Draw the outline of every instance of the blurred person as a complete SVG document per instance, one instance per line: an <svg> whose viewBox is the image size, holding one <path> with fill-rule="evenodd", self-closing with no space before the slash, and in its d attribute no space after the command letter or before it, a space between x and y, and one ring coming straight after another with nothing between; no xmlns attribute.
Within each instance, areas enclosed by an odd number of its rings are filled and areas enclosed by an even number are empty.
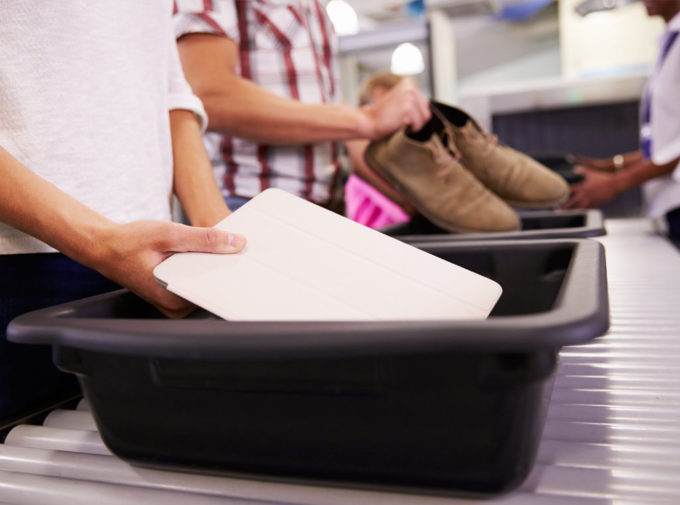
<svg viewBox="0 0 680 505"><path fill-rule="evenodd" d="M175 29L181 59L187 79L205 106L209 120L206 142L222 192L231 209L235 209L268 187L277 187L319 204L336 210L342 198L338 142L356 139L379 139L405 126L418 130L430 117L429 103L411 80L404 80L375 102L358 107L341 104L336 57L336 38L322 0L265 1L215 0L196 6L195 2L177 0L176 4Z"/></svg>
<svg viewBox="0 0 680 505"><path fill-rule="evenodd" d="M201 122L205 122L203 108L184 79L171 27L172 2L142 2L123 0L98 8L87 2L67 2L47 11L43 2L29 0L4 3L0 26L0 178L0 410L2 419L49 397L74 378L56 371L48 346L20 346L6 341L7 323L22 313L123 287L128 288L171 317L186 315L194 307L159 286L151 273L155 266L174 252L191 251L230 253L242 249L245 237L208 228L230 213L215 183L201 137ZM171 201L174 191L192 223L205 228L195 228L171 222Z"/></svg>
<svg viewBox="0 0 680 505"><path fill-rule="evenodd" d="M616 155L609 159L595 159L587 157L577 157L576 171L584 176L584 181L571 186L571 197L562 207L568 209L597 207L627 190L642 185L646 204L646 214L652 218L664 217L670 237L680 238L680 136L680 44L677 40L680 32L680 0L643 0L649 16L661 16L667 24L667 28L660 41L660 47L657 59L641 100L640 150L634 152Z"/></svg>
<svg viewBox="0 0 680 505"><path fill-rule="evenodd" d="M409 221L411 217L418 213L413 204L409 202L408 198L381 175L367 164L364 158L365 151L371 140L367 139L358 139L345 143L351 163L352 172L349 176L345 188L346 215L351 219L373 228L380 228L395 224ZM359 105L363 107L376 103L393 88L403 81L405 77L389 72L382 72L371 75L360 87L359 94Z"/></svg>

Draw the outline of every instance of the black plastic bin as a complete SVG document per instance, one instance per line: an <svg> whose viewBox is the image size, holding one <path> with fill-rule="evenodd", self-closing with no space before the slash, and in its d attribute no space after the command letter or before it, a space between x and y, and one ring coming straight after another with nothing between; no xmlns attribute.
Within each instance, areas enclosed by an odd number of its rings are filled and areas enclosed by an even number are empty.
<svg viewBox="0 0 680 505"><path fill-rule="evenodd" d="M408 243L423 242L493 240L538 239L567 238L583 238L600 236L606 234L602 213L596 209L557 211L550 210L518 211L522 226L520 231L507 232L455 234L438 227L422 216L415 217L409 222L392 225L384 228L379 231Z"/></svg>
<svg viewBox="0 0 680 505"><path fill-rule="evenodd" d="M507 241L429 244L422 249L498 281L505 290L488 321L282 322L227 322L202 313L185 320L166 320L130 292L121 291L23 315L10 323L10 339L21 343L52 343L57 366L77 374L104 441L113 452L130 462L147 466L195 471L257 474L281 478L418 489L446 493L494 494L513 489L525 479L533 464L542 429L558 352L562 346L587 342L607 331L609 320L603 247L594 240L575 239L546 241Z"/></svg>

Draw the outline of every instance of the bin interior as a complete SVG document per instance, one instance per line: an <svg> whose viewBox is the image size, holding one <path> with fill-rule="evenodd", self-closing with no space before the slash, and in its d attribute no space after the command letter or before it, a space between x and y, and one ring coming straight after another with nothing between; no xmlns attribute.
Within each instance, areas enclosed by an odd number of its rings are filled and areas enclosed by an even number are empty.
<svg viewBox="0 0 680 505"><path fill-rule="evenodd" d="M129 292L116 292L23 316L10 327L14 339L26 342L54 343L57 366L78 376L104 442L117 455L133 463L152 467L211 472L232 472L367 485L427 488L447 493L497 494L519 486L531 470L541 433L559 346L600 336L608 319L606 298L596 296L604 283L601 245L593 241L575 240L432 243L422 245L423 250L501 283L504 292L488 321L453 321L431 326L428 322L335 323L321 322L317 324L225 322L199 311L192 321L167 321L153 308ZM565 320L564 305L586 305L598 314L598 320L581 321L582 312L576 311ZM525 338L522 347L513 342Z"/></svg>
<svg viewBox="0 0 680 505"><path fill-rule="evenodd" d="M574 242L558 243L537 243L530 246L519 244L499 247L481 243L474 245L451 247L441 244L425 244L421 248L436 256L498 282L503 287L503 293L489 317L524 315L549 311L555 304L574 251ZM104 303L84 304L64 313L61 317L70 318L114 319L118 318L135 319L166 319L160 312L131 293L123 293ZM215 317L200 309L190 317L194 319Z"/></svg>
<svg viewBox="0 0 680 505"><path fill-rule="evenodd" d="M473 246L460 250L434 247L429 251L445 260L494 280L502 286L504 291L489 317L526 315L548 311L554 307L561 289L574 252L573 244L539 246L531 248L516 247L490 248L486 245Z"/></svg>
<svg viewBox="0 0 680 505"><path fill-rule="evenodd" d="M520 213L521 225L521 231L538 230L572 230L576 228L581 228L587 225L586 213L567 213L563 214L548 212ZM385 234L398 237L404 235L450 235L452 233L437 226L422 216L418 216L407 222L389 226L382 230Z"/></svg>

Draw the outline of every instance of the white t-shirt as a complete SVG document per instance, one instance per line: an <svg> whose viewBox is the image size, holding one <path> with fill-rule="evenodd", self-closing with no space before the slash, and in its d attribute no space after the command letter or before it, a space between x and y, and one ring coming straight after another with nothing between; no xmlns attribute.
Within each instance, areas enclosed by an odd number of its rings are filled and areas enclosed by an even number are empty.
<svg viewBox="0 0 680 505"><path fill-rule="evenodd" d="M201 103L193 94L182 73L171 25L172 1L121 0L94 4L84 1L61 2L50 9L38 0L23 0L3 5L0 22L0 145L31 170L94 210L119 223L143 219L171 220L172 157L168 111L174 109L192 110L206 120ZM0 222L0 254L54 251L49 246Z"/></svg>
<svg viewBox="0 0 680 505"><path fill-rule="evenodd" d="M661 63L661 53L647 85L651 93L651 112L650 135L652 140L651 147L651 159L656 164L665 164L680 156L680 37L672 45ZM680 207L680 164L671 175L653 179L644 184L643 188L646 204L646 212L649 217L656 218L675 208ZM660 41L660 47L663 48L667 40L680 30L680 14L677 14L670 22Z"/></svg>

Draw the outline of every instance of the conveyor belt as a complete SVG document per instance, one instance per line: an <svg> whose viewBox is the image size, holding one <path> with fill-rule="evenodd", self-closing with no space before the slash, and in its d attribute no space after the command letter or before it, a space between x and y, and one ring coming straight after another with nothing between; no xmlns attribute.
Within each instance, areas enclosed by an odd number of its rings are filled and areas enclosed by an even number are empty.
<svg viewBox="0 0 680 505"><path fill-rule="evenodd" d="M508 505L634 505L680 502L680 347L680 253L664 239L654 234L647 220L619 220L607 222L608 236L601 238L606 248L612 325L608 334L588 345L562 350L546 424L534 470L518 491L486 502ZM40 426L22 425L13 429L0 449L0 505L78 505L161 504L165 505L260 504L319 504L433 505L480 504L480 500L317 486L159 471L130 466L110 454L101 441L86 403L81 403L77 410L54 410Z"/></svg>

